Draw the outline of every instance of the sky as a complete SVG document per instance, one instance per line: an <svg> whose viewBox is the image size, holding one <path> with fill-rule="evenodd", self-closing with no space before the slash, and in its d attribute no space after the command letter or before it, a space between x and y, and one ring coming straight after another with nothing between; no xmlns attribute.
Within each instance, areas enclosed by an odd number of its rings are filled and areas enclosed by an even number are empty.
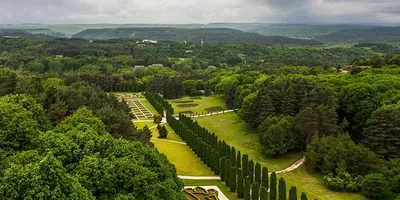
<svg viewBox="0 0 400 200"><path fill-rule="evenodd" d="M328 24L366 24L389 25L400 25L400 0L0 0L0 24L37 23L62 24L73 23L114 23L119 24L142 23L178 24L193 23L234 22L293 23Z"/></svg>

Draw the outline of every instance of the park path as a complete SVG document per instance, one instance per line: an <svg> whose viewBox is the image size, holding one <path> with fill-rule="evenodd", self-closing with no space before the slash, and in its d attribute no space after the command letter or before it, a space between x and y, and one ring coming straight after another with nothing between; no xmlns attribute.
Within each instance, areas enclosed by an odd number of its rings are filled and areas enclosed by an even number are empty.
<svg viewBox="0 0 400 200"><path fill-rule="evenodd" d="M277 171L274 173L279 174L289 172L296 170L298 168L303 164L304 164L306 158L304 157L303 157L297 161L293 164L285 169ZM220 177L218 176L177 176L181 179L188 180L220 180ZM271 174L270 172L269 175Z"/></svg>

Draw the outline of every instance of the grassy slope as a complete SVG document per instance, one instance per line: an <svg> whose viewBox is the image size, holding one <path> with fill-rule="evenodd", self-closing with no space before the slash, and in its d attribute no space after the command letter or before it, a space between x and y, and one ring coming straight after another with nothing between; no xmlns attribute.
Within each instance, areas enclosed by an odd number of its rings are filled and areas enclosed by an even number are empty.
<svg viewBox="0 0 400 200"><path fill-rule="evenodd" d="M224 109L226 109L223 96L212 96L210 97L202 97L202 99L190 99L190 97L184 97L179 99L169 100L169 101L174 108L176 114L183 111L191 111L194 113L199 113L206 112L205 109L208 108L216 106L220 106ZM195 102L186 103L189 104L199 104L198 106L192 107L186 107L182 108L177 105L181 104L183 103L177 103L173 101L186 101L188 100L192 100Z"/></svg>
<svg viewBox="0 0 400 200"><path fill-rule="evenodd" d="M183 180L185 186L217 186L224 194L226 196L231 200L238 200L238 199L235 193L230 192L230 188L226 187L224 182L223 181L213 180Z"/></svg>
<svg viewBox="0 0 400 200"><path fill-rule="evenodd" d="M225 140L229 144L233 146L238 150L240 150L242 154L245 153L249 155L249 158L253 159L259 162L263 165L268 167L270 171L275 171L283 169L289 166L302 157L302 153L295 153L285 156L277 158L268 158L261 154L261 146L258 141L258 135L249 129L245 122L237 120L237 114L232 112L233 113L229 113L207 117L195 118L199 123L202 126L206 128L211 132L216 133L220 139Z"/></svg>
<svg viewBox="0 0 400 200"><path fill-rule="evenodd" d="M248 154L250 158L261 163L272 171L283 169L289 166L299 158L301 157L301 153L291 155L280 158L271 159L266 157L261 154L260 147L258 140L258 136L253 132L252 133L244 122L239 122L236 113L226 113L224 114L200 118L196 118L200 125L217 134L219 138L225 140L228 144L232 145L243 153ZM302 166L300 169L281 175L285 178L287 185L287 189L289 190L291 186L296 186L299 194L300 195L304 190L310 199L318 198L320 200L361 200L366 199L362 195L354 194L333 192L327 189L323 184L321 175L311 173L307 171Z"/></svg>

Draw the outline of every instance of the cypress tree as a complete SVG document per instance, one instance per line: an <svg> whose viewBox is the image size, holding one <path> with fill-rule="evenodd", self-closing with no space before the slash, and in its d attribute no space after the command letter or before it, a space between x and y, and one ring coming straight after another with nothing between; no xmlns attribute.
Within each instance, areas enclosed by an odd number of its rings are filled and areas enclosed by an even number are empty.
<svg viewBox="0 0 400 200"><path fill-rule="evenodd" d="M236 167L237 169L242 168L241 163L241 158L242 158L240 150L239 152L238 150L236 162Z"/></svg>
<svg viewBox="0 0 400 200"><path fill-rule="evenodd" d="M232 166L236 166L236 150L233 146L231 149L231 164Z"/></svg>
<svg viewBox="0 0 400 200"><path fill-rule="evenodd" d="M302 192L301 196L301 200L308 200L306 193Z"/></svg>
<svg viewBox="0 0 400 200"><path fill-rule="evenodd" d="M271 175L270 182L270 200L277 200L277 181L276 174L274 171Z"/></svg>
<svg viewBox="0 0 400 200"><path fill-rule="evenodd" d="M249 175L248 173L248 175L250 178L251 183L255 182L254 181L254 161L252 160L249 161L248 170Z"/></svg>
<svg viewBox="0 0 400 200"><path fill-rule="evenodd" d="M225 179L225 162L226 158L224 157L223 156L220 160L220 177L223 182Z"/></svg>
<svg viewBox="0 0 400 200"><path fill-rule="evenodd" d="M236 166L232 166L231 168L230 175L230 188L231 192L235 192L237 188L237 173Z"/></svg>
<svg viewBox="0 0 400 200"><path fill-rule="evenodd" d="M244 154L242 158L243 158L242 161L242 168L244 173L244 177L248 176L248 155L246 154Z"/></svg>
<svg viewBox="0 0 400 200"><path fill-rule="evenodd" d="M237 190L237 194L238 198L243 198L244 194L243 195L244 191L244 181L243 170L241 169L239 169L238 172Z"/></svg>
<svg viewBox="0 0 400 200"><path fill-rule="evenodd" d="M284 178L281 177L279 180L279 193L278 197L279 195L279 200L286 200L286 184Z"/></svg>
<svg viewBox="0 0 400 200"><path fill-rule="evenodd" d="M245 179L244 192L244 200L250 200L251 184L249 175L248 177L247 175Z"/></svg>
<svg viewBox="0 0 400 200"><path fill-rule="evenodd" d="M224 174L225 178L223 179L225 179L225 183L228 188L230 185L230 175L231 165L231 161L230 159L226 159L225 162L225 170Z"/></svg>
<svg viewBox="0 0 400 200"><path fill-rule="evenodd" d="M251 194L252 200L259 200L259 187L260 187L258 182L254 182L252 185L252 189Z"/></svg>
<svg viewBox="0 0 400 200"><path fill-rule="evenodd" d="M255 182L260 183L261 183L261 165L257 162L255 166Z"/></svg>
<svg viewBox="0 0 400 200"><path fill-rule="evenodd" d="M214 153L216 154L215 157L215 166L216 164L215 169L215 174L218 175L220 174L220 156L219 152Z"/></svg>
<svg viewBox="0 0 400 200"><path fill-rule="evenodd" d="M293 185L290 189L289 194L289 200L297 200L297 188L294 186Z"/></svg>
<svg viewBox="0 0 400 200"><path fill-rule="evenodd" d="M263 187L261 187L260 192L260 200L267 200L268 198L268 192L267 188Z"/></svg>
<svg viewBox="0 0 400 200"><path fill-rule="evenodd" d="M262 180L261 185L266 188L269 188L269 180L268 173L269 175L268 169L267 167L263 167L262 170Z"/></svg>

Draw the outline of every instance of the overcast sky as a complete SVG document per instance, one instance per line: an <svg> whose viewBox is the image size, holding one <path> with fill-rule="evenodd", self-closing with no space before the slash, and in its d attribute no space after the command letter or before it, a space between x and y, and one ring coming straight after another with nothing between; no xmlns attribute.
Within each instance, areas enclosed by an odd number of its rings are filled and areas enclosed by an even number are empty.
<svg viewBox="0 0 400 200"><path fill-rule="evenodd" d="M311 23L322 24L326 23L355 24L359 23L366 24L377 24L400 25L400 0L0 0L0 23L200 23L223 22L255 22L278 23Z"/></svg>

